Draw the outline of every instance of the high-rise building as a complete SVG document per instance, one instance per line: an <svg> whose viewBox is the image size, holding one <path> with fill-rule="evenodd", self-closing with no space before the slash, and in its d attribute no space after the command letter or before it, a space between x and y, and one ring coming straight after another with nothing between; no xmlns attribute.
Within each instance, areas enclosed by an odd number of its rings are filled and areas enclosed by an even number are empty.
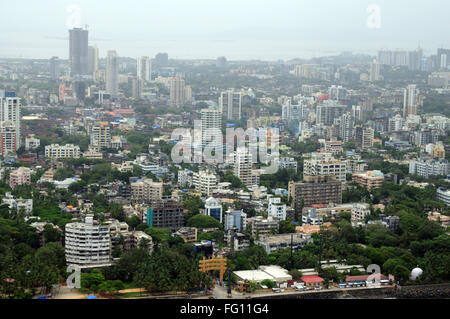
<svg viewBox="0 0 450 319"><path fill-rule="evenodd" d="M88 49L88 73L92 75L98 70L99 56L99 51L97 47L98 46L89 46Z"/></svg>
<svg viewBox="0 0 450 319"><path fill-rule="evenodd" d="M151 61L149 57L147 56L143 56L138 58L137 59L137 79L142 81L149 82L151 81L152 68L151 67Z"/></svg>
<svg viewBox="0 0 450 319"><path fill-rule="evenodd" d="M254 184L252 176L252 155L247 148L243 147L236 150L235 154L234 169L234 175L238 177L245 186L250 187Z"/></svg>
<svg viewBox="0 0 450 319"><path fill-rule="evenodd" d="M380 65L377 60L375 60L370 64L369 75L369 79L371 82L380 81Z"/></svg>
<svg viewBox="0 0 450 319"><path fill-rule="evenodd" d="M403 115L404 116L402 117L406 119L409 115L417 115L419 100L418 102L420 92L417 88L417 85L408 85L408 86L404 91Z"/></svg>
<svg viewBox="0 0 450 319"><path fill-rule="evenodd" d="M155 56L154 63L155 68L159 68L166 67L168 64L168 54L166 53L159 53Z"/></svg>
<svg viewBox="0 0 450 319"><path fill-rule="evenodd" d="M219 110L211 109L201 109L201 119L202 141L202 147L210 147L216 149L222 147L223 143L221 128L221 114Z"/></svg>
<svg viewBox="0 0 450 319"><path fill-rule="evenodd" d="M174 77L170 78L169 82L170 94L169 104L174 105L172 106L180 107L184 105L186 101L185 100L185 82L183 78L179 76Z"/></svg>
<svg viewBox="0 0 450 319"><path fill-rule="evenodd" d="M113 98L117 97L118 93L118 71L119 65L118 61L117 52L115 51L108 51L106 69L106 89L107 93L111 95Z"/></svg>
<svg viewBox="0 0 450 319"><path fill-rule="evenodd" d="M76 265L82 268L86 268L94 266L106 266L111 264L111 249L110 226L101 224L93 220L93 215L88 214L85 218L84 222L68 223L65 227L65 251L66 261L68 265Z"/></svg>
<svg viewBox="0 0 450 319"><path fill-rule="evenodd" d="M59 58L55 56L49 60L49 71L51 80L55 81L59 79L60 72L59 67Z"/></svg>
<svg viewBox="0 0 450 319"><path fill-rule="evenodd" d="M332 125L334 123L334 119L339 117L344 114L347 108L345 105L341 105L336 103L336 101L330 100L326 100L317 105L316 110L316 124Z"/></svg>
<svg viewBox="0 0 450 319"><path fill-rule="evenodd" d="M3 121L1 122L0 123L0 154L1 156L5 156L10 153L16 153L17 149L18 149L17 145L17 141L16 126L10 121Z"/></svg>
<svg viewBox="0 0 450 319"><path fill-rule="evenodd" d="M109 148L111 145L111 136L109 124L108 122L99 122L97 125L92 128L90 135L90 144L95 147L100 149L103 148Z"/></svg>
<svg viewBox="0 0 450 319"><path fill-rule="evenodd" d="M450 49L446 49L440 48L437 51L437 68L443 70L447 70L447 68L450 63Z"/></svg>
<svg viewBox="0 0 450 319"><path fill-rule="evenodd" d="M5 149L11 150L15 148L14 152L20 147L21 143L21 127L20 123L21 115L20 109L21 107L21 103L20 98L16 97L14 92L8 92L0 91L0 122L7 121L11 123L6 123L1 127L3 127L4 137L9 136L13 130L15 131L15 140L10 142L10 146L6 147L2 146L2 150ZM14 129L12 127L14 125Z"/></svg>
<svg viewBox="0 0 450 319"><path fill-rule="evenodd" d="M242 94L239 92L234 92L233 90L229 90L221 93L219 99L219 109L226 120L239 121L241 117L242 99Z"/></svg>
<svg viewBox="0 0 450 319"><path fill-rule="evenodd" d="M84 75L88 74L88 30L81 28L76 28L69 30L69 56L71 71L72 76L80 75Z"/></svg>
<svg viewBox="0 0 450 319"><path fill-rule="evenodd" d="M411 52L410 50L408 53L408 66L409 70L412 70L417 71L421 69L421 63L423 56L423 50L419 48Z"/></svg>
<svg viewBox="0 0 450 319"><path fill-rule="evenodd" d="M374 133L374 129L370 127L366 126L357 126L355 129L355 135L356 147L362 150L366 150L371 148L372 146L373 148Z"/></svg>
<svg viewBox="0 0 450 319"><path fill-rule="evenodd" d="M154 203L150 205L143 215L144 222L151 227L166 228L173 231L177 231L184 226L184 210L183 206L179 203L173 200L159 200Z"/></svg>

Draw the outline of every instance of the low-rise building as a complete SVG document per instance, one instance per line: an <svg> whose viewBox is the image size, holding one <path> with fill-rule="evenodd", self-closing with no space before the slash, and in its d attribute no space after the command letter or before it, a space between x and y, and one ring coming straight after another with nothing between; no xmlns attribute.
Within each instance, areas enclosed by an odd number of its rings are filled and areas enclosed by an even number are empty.
<svg viewBox="0 0 450 319"><path fill-rule="evenodd" d="M20 198L18 199L13 196L12 196L10 192L7 192L2 200L2 203L8 205L10 209L15 209L18 211L23 210L27 213L31 213L33 209L33 199L24 199Z"/></svg>
<svg viewBox="0 0 450 319"><path fill-rule="evenodd" d="M281 198L275 197L273 197L269 199L268 210L268 216L276 218L279 220L286 220L286 211L287 209L286 204L282 204L281 202Z"/></svg>
<svg viewBox="0 0 450 319"><path fill-rule="evenodd" d="M266 250L267 254L280 250L292 247L293 251L300 251L306 244L312 243L312 239L310 235L292 233L294 234L283 234L267 236L262 237L255 241L255 244L262 247Z"/></svg>
<svg viewBox="0 0 450 319"><path fill-rule="evenodd" d="M193 227L183 227L181 228L172 235L182 238L185 243L189 243L196 242L197 240L197 228Z"/></svg>
<svg viewBox="0 0 450 319"><path fill-rule="evenodd" d="M448 206L450 206L450 189L441 188L441 187L437 189L437 200L441 201Z"/></svg>
<svg viewBox="0 0 450 319"><path fill-rule="evenodd" d="M249 225L251 226L252 234L253 237L258 238L261 236L264 236L278 233L279 227L279 220L275 218L271 217L269 217L265 219L261 216L256 216L258 217L250 218L247 220Z"/></svg>
<svg viewBox="0 0 450 319"><path fill-rule="evenodd" d="M447 160L443 159L431 159L421 158L417 160L410 161L409 166L409 174L414 174L418 175L422 177L428 178L431 176L447 176L449 173L449 165Z"/></svg>
<svg viewBox="0 0 450 319"><path fill-rule="evenodd" d="M80 156L80 147L72 144L60 145L56 144L53 144L45 146L45 156L48 158L56 159L67 158L79 158Z"/></svg>

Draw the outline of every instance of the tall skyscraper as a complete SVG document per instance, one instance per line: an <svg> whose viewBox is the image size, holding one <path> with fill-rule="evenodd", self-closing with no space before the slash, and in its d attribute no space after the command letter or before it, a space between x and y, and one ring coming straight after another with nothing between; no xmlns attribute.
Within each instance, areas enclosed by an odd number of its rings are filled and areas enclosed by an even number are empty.
<svg viewBox="0 0 450 319"><path fill-rule="evenodd" d="M108 51L106 69L106 89L107 93L111 95L113 98L117 97L118 93L118 73L119 65L118 61L117 52L115 51Z"/></svg>
<svg viewBox="0 0 450 319"><path fill-rule="evenodd" d="M419 48L415 50L408 52L408 67L411 71L412 70L416 71L421 69L421 63L423 56L423 50Z"/></svg>
<svg viewBox="0 0 450 319"><path fill-rule="evenodd" d="M224 117L228 120L235 121L239 121L241 117L242 99L242 94L239 92L234 92L232 89L227 91L221 92L219 99L219 109Z"/></svg>
<svg viewBox="0 0 450 319"><path fill-rule="evenodd" d="M446 49L440 48L437 51L437 68L445 71L450 63L450 49Z"/></svg>
<svg viewBox="0 0 450 319"><path fill-rule="evenodd" d="M168 64L168 54L166 53L158 53L155 57L154 62L155 68L157 68L166 67Z"/></svg>
<svg viewBox="0 0 450 319"><path fill-rule="evenodd" d="M84 75L88 74L88 30L81 28L76 28L69 30L69 56L71 71L72 76L80 75Z"/></svg>
<svg viewBox="0 0 450 319"><path fill-rule="evenodd" d="M49 61L49 71L51 80L55 81L59 79L60 72L59 67L59 61L58 57L54 56Z"/></svg>
<svg viewBox="0 0 450 319"><path fill-rule="evenodd" d="M404 91L404 98L403 113L403 117L406 119L410 114L415 115L417 115L418 103L419 90L418 90L416 85L408 85L408 86Z"/></svg>
<svg viewBox="0 0 450 319"><path fill-rule="evenodd" d="M201 109L201 119L202 141L202 147L213 147L215 148L222 147L223 143L221 131L221 115L220 111L213 109Z"/></svg>
<svg viewBox="0 0 450 319"><path fill-rule="evenodd" d="M12 152L14 152L20 147L21 143L20 137L21 131L20 121L21 117L20 112L21 103L20 102L20 98L16 97L15 93L9 92L0 91L0 122L3 123L2 128L2 143L6 143L6 140L9 140L7 149ZM4 150L5 145L1 146L2 151L2 155ZM14 131L15 137L12 141L12 134ZM4 132L6 135L3 135ZM8 138L6 138L7 134Z"/></svg>
<svg viewBox="0 0 450 319"><path fill-rule="evenodd" d="M151 72L152 74L151 62L150 58L147 56L142 56L137 59L137 78L142 81L149 82L151 81Z"/></svg>
<svg viewBox="0 0 450 319"><path fill-rule="evenodd" d="M88 49L88 73L91 74L95 73L98 69L99 53L97 46L89 46Z"/></svg>
<svg viewBox="0 0 450 319"><path fill-rule="evenodd" d="M377 60L374 60L370 65L369 76L369 80L372 82L379 81L380 79L380 65Z"/></svg>
<svg viewBox="0 0 450 319"><path fill-rule="evenodd" d="M355 135L356 147L362 150L366 150L371 148L373 145L374 136L374 132L373 128L366 126L359 126L355 127Z"/></svg>
<svg viewBox="0 0 450 319"><path fill-rule="evenodd" d="M185 82L183 78L179 76L175 76L177 77L172 77L169 81L170 93L170 97L169 104L174 105L172 106L180 107L184 105L185 101Z"/></svg>

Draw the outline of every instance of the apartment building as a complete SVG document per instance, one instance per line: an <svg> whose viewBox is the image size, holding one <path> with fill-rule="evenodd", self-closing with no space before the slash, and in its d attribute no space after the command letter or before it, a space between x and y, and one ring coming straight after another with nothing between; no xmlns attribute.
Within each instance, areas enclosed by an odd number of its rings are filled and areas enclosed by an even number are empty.
<svg viewBox="0 0 450 319"><path fill-rule="evenodd" d="M449 165L447 160L443 159L431 159L421 158L416 160L410 161L409 166L409 174L416 174L422 177L428 178L431 176L447 176L449 173Z"/></svg>
<svg viewBox="0 0 450 319"><path fill-rule="evenodd" d="M216 190L219 179L212 171L208 170L202 171L204 170L197 172L193 172L193 184L196 190L199 192L208 196L211 196L215 190Z"/></svg>
<svg viewBox="0 0 450 319"><path fill-rule="evenodd" d="M351 210L351 220L352 222L356 221L360 221L365 219L366 217L370 215L371 211L370 212L369 204L363 203L358 203L354 204Z"/></svg>
<svg viewBox="0 0 450 319"><path fill-rule="evenodd" d="M286 220L286 210L287 212L286 204L282 204L281 202L281 198L277 197L274 197L269 199L268 208L268 216L270 217L274 217L281 221Z"/></svg>
<svg viewBox="0 0 450 319"><path fill-rule="evenodd" d="M262 236L270 235L278 233L280 221L277 219L272 217L268 217L267 219L261 216L256 216L258 217L249 218L247 221L248 225L251 226L252 235L254 238L258 238Z"/></svg>
<svg viewBox="0 0 450 319"><path fill-rule="evenodd" d="M84 222L68 223L65 227L65 251L66 261L68 265L75 265L83 268L98 267L111 265L111 247L110 230L109 225L103 225L94 220L92 215L86 215Z"/></svg>
<svg viewBox="0 0 450 319"><path fill-rule="evenodd" d="M101 122L96 125L97 126L92 127L90 135L90 144L95 147L100 149L103 148L110 148L111 146L111 133L110 129L109 124L108 122Z"/></svg>
<svg viewBox="0 0 450 319"><path fill-rule="evenodd" d="M227 231L235 227L240 232L246 231L245 230L247 226L247 214L242 211L244 210L228 210L225 215L224 220L224 227L225 231Z"/></svg>
<svg viewBox="0 0 450 319"><path fill-rule="evenodd" d="M23 167L19 167L19 168L13 171L11 171L9 179L9 184L12 189L13 189L18 185L27 185L31 184L31 171L29 168Z"/></svg>
<svg viewBox="0 0 450 319"><path fill-rule="evenodd" d="M325 144L325 152L335 155L339 154L343 152L343 142L341 141L326 141Z"/></svg>
<svg viewBox="0 0 450 319"><path fill-rule="evenodd" d="M53 144L45 146L45 156L48 158L56 159L67 158L79 158L80 156L80 147L72 144L60 145L56 144Z"/></svg>
<svg viewBox="0 0 450 319"><path fill-rule="evenodd" d="M305 176L303 182L296 182L290 181L288 189L288 196L293 199L291 206L297 210L301 210L301 206L310 206L313 204L329 204L331 203L338 204L342 203L342 183L335 178L335 176Z"/></svg>
<svg viewBox="0 0 450 319"><path fill-rule="evenodd" d="M276 251L282 250L288 248L292 248L293 251L299 251L308 244L313 242L311 235L305 234L300 234L295 233L291 234L282 234L276 235L264 236L255 241L255 244L264 248L267 254L270 254Z"/></svg>
<svg viewBox="0 0 450 319"><path fill-rule="evenodd" d="M373 171L369 171L358 173L354 173L352 176L352 181L359 185L368 189L369 190L381 187L384 181L384 175L381 171L375 170Z"/></svg>
<svg viewBox="0 0 450 319"><path fill-rule="evenodd" d="M131 184L131 200L138 202L144 202L151 203L162 199L163 191L164 193L163 183L158 182L154 182L154 181L150 179L145 178L132 183Z"/></svg>
<svg viewBox="0 0 450 319"><path fill-rule="evenodd" d="M173 200L158 200L148 207L147 210L144 210L143 218L143 222L152 227L165 228L169 229L173 231L177 231L184 226L184 210L183 206L179 203Z"/></svg>
<svg viewBox="0 0 450 319"><path fill-rule="evenodd" d="M304 176L335 176L338 181L345 182L346 180L346 163L342 161L334 159L331 153L312 153L310 159L304 161L304 165L303 172Z"/></svg>

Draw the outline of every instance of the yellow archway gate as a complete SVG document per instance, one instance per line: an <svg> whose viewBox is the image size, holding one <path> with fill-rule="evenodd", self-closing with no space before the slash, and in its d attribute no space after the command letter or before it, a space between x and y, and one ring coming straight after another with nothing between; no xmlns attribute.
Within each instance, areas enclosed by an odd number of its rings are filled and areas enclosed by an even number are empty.
<svg viewBox="0 0 450 319"><path fill-rule="evenodd" d="M204 256L203 259L199 261L199 271L202 272L207 272L213 270L219 270L219 276L221 283L223 280L223 276L226 271L227 267L227 259L222 257L217 258L213 257L210 259L206 259Z"/></svg>

